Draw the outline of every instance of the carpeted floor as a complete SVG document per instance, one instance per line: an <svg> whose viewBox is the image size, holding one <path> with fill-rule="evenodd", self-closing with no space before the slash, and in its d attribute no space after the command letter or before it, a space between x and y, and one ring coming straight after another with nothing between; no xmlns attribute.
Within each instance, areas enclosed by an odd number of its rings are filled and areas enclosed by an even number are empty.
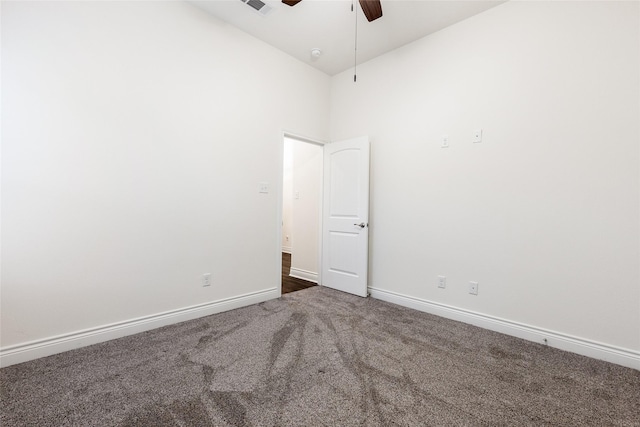
<svg viewBox="0 0 640 427"><path fill-rule="evenodd" d="M640 372L579 356L369 298L365 299L315 286L272 301L1 369L0 373L1 391L0 423L3 427L16 426L385 426L475 426L479 425L640 426Z"/></svg>

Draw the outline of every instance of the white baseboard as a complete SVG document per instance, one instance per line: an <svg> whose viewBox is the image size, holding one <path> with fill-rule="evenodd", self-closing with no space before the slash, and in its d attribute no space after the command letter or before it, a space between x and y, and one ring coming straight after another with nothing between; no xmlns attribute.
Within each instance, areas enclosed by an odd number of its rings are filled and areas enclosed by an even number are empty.
<svg viewBox="0 0 640 427"><path fill-rule="evenodd" d="M377 288L369 287L370 295L375 298L439 316L450 319L463 322L508 335L539 343L548 345L552 347L631 368L640 370L640 352L629 349L622 348L532 326L454 307Z"/></svg>
<svg viewBox="0 0 640 427"><path fill-rule="evenodd" d="M67 351L150 330L160 327L206 316L258 303L279 297L280 293L277 287L260 291L174 310L75 332L10 346L0 349L0 367L4 367Z"/></svg>
<svg viewBox="0 0 640 427"><path fill-rule="evenodd" d="M291 267L289 276L296 278L312 282L317 284L318 282L318 274L314 272L309 271L295 268Z"/></svg>
<svg viewBox="0 0 640 427"><path fill-rule="evenodd" d="M292 248L288 246L282 246L282 251L283 253L292 254Z"/></svg>

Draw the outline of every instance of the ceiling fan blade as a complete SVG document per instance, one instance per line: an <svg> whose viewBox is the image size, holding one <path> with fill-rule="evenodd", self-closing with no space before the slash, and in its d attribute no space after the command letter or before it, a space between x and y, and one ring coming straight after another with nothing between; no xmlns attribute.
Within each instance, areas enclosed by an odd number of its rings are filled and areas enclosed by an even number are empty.
<svg viewBox="0 0 640 427"><path fill-rule="evenodd" d="M381 17L382 15L382 9L381 4L379 0L359 0L362 9L368 21L370 22Z"/></svg>
<svg viewBox="0 0 640 427"><path fill-rule="evenodd" d="M302 0L283 0L281 1L289 6L294 6Z"/></svg>

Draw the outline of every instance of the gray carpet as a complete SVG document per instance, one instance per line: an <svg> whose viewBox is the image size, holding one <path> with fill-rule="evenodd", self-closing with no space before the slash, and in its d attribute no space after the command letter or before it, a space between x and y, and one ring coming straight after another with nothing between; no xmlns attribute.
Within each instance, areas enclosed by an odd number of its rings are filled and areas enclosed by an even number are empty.
<svg viewBox="0 0 640 427"><path fill-rule="evenodd" d="M356 426L474 426L479 425L640 426L640 372L587 358L372 299L364 299L317 286L268 302L1 369L1 396L0 424L4 426Z"/></svg>

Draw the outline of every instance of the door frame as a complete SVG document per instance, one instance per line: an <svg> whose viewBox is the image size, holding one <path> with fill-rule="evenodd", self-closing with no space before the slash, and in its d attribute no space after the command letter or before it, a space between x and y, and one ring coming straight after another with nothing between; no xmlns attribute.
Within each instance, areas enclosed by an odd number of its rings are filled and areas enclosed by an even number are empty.
<svg viewBox="0 0 640 427"><path fill-rule="evenodd" d="M279 156L278 189L277 193L278 197L277 203L277 243L278 251L277 255L278 275L278 297L282 297L282 237L283 207L284 197L283 193L284 177L284 139L288 138L318 146L323 149L328 142L319 139L307 137L297 133L286 130L283 130L280 135L279 148ZM323 223L324 159L324 154L322 157L323 166L319 177L320 181L319 218L318 229L318 285L322 287L322 241Z"/></svg>

